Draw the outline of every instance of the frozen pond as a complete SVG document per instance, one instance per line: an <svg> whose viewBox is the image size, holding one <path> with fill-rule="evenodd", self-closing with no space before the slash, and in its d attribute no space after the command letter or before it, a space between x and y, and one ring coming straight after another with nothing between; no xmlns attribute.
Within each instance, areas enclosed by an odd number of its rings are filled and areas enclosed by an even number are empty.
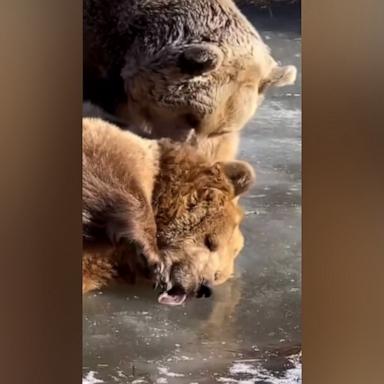
<svg viewBox="0 0 384 384"><path fill-rule="evenodd" d="M239 158L250 161L255 167L258 182L242 203L247 213L242 226L247 244L238 260L236 278L215 289L213 297L209 299L195 299L180 307L168 307L159 305L151 288L140 286L129 287L122 286L85 296L83 302L83 384L106 383L129 383L188 384L235 383L291 384L301 382L300 346L301 342L301 75L301 36L299 19L292 17L271 19L268 13L258 17L248 9L247 14L272 49L272 54L284 64L295 64L299 70L298 80L294 86L277 89L270 93L255 117L244 130Z"/></svg>

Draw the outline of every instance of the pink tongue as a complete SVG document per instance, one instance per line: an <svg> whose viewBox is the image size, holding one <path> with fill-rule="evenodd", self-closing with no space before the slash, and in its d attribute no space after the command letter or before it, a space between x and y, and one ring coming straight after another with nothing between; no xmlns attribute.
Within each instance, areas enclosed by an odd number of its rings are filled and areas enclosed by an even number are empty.
<svg viewBox="0 0 384 384"><path fill-rule="evenodd" d="M186 294L175 294L171 295L167 293L169 292L165 292L161 294L160 294L158 298L158 302L161 304L175 306L183 304L187 296Z"/></svg>

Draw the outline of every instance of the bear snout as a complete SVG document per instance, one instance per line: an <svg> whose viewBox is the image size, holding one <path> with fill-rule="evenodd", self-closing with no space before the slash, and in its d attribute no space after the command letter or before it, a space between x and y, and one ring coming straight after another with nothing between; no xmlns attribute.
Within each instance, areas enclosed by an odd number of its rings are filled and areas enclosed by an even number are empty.
<svg viewBox="0 0 384 384"><path fill-rule="evenodd" d="M212 294L212 288L209 286L205 284L201 284L197 292L196 297L198 298L205 297L207 298L211 296Z"/></svg>

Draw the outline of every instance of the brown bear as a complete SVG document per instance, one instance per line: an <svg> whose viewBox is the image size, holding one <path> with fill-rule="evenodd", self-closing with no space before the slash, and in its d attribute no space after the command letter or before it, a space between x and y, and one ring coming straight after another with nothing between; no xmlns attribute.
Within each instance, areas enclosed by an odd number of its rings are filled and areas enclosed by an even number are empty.
<svg viewBox="0 0 384 384"><path fill-rule="evenodd" d="M153 138L168 137L182 142L191 130L195 130L200 139L200 147L214 160L229 160L235 157L239 139L239 132L254 113L269 86L281 86L293 83L296 77L296 68L292 66L279 66L257 32L231 0L84 0L84 61L83 65L84 87L84 99L91 101L103 108L108 113L116 115L130 127L135 126L143 133Z"/></svg>
<svg viewBox="0 0 384 384"><path fill-rule="evenodd" d="M237 203L238 197L249 189L254 179L254 172L249 164L241 161L215 162L208 161L188 142L178 143L165 139L156 141L142 138L130 132L121 130L117 127L100 119L84 118L83 123L83 292L104 286L116 278L130 276L134 273L160 281L163 291L159 298L160 303L175 305L180 304L189 296L208 296L210 292L209 286L223 283L232 275L235 258L243 247L243 237L239 227L243 214Z"/></svg>

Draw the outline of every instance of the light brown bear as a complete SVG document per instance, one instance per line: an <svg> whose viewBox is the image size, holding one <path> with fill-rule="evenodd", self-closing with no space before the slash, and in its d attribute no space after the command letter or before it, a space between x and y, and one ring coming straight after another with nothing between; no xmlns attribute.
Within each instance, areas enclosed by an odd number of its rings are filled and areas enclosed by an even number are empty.
<svg viewBox="0 0 384 384"><path fill-rule="evenodd" d="M189 143L176 143L166 139L156 141L142 138L130 132L122 131L117 127L100 119L84 118L83 126L83 291L86 292L106 285L116 278L130 276L136 273L162 282L163 293L158 297L161 303L172 305L181 304L189 296L210 296L210 286L222 283L232 276L235 258L243 247L243 237L239 227L243 214L237 203L238 197L249 189L254 179L254 172L249 164L241 161L215 162L208 161Z"/></svg>
<svg viewBox="0 0 384 384"><path fill-rule="evenodd" d="M130 127L137 127L142 133L154 138L168 137L180 141L185 140L190 130L195 130L200 140L199 146L214 160L229 160L235 157L239 140L239 132L255 112L269 86L282 86L293 83L296 77L296 68L292 66L279 66L255 29L231 0L84 0L84 62L83 66L84 86L84 98L102 107L106 112L116 115Z"/></svg>

